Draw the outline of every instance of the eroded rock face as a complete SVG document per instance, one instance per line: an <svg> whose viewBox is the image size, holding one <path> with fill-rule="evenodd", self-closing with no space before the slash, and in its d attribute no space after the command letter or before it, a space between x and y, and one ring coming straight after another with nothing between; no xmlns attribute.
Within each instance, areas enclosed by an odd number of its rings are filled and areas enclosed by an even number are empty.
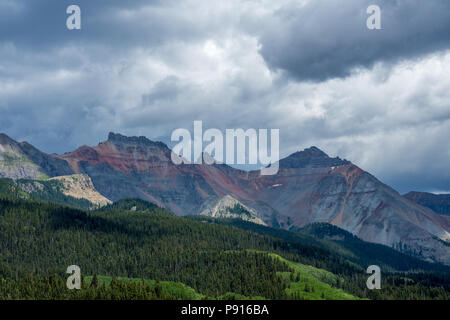
<svg viewBox="0 0 450 320"><path fill-rule="evenodd" d="M0 134L0 177L6 178L10 178L15 180L20 179L38 179L63 175L72 174L73 172L67 162L56 157L42 152L25 142L18 143L4 134Z"/></svg>
<svg viewBox="0 0 450 320"><path fill-rule="evenodd" d="M49 179L51 181L56 181L60 182L60 190L64 195L72 197L78 199L83 199L87 200L96 206L102 207L112 203L112 201L101 195L95 188L89 176L85 174L73 174L75 175L60 176Z"/></svg>
<svg viewBox="0 0 450 320"><path fill-rule="evenodd" d="M15 185L27 193L41 199L66 204L65 200L60 196L62 195L76 199L82 199L87 200L90 205L85 207L91 209L102 207L112 203L113 202L100 194L95 188L89 176L82 174L73 174L75 175L61 176L43 180L21 179L14 181Z"/></svg>
<svg viewBox="0 0 450 320"><path fill-rule="evenodd" d="M246 206L231 196L227 195L222 198L209 204L210 203L205 203L205 209L199 214L216 218L229 218L240 219L262 225L267 225L259 216L256 210Z"/></svg>
<svg viewBox="0 0 450 320"><path fill-rule="evenodd" d="M19 179L23 178L30 179L36 179L40 177L44 177L45 174L41 168L30 160L24 153L21 149L19 144L4 134L0 134L0 177L4 178Z"/></svg>
<svg viewBox="0 0 450 320"><path fill-rule="evenodd" d="M256 213L267 224L288 229L293 226L302 226L315 222L325 222L335 225L352 233L367 241L383 244L408 252L419 254L428 259L450 264L449 234L450 226L450 217L439 215L403 197L368 173L346 160L331 158L315 146L280 160L279 174L271 176L261 176L259 171L247 172L235 169L223 164L207 165L174 165L171 161L171 151L164 143L150 141L144 137L128 137L110 133L108 140L94 147L83 146L73 152L58 156L50 156L66 163L73 172L87 174L92 180L94 186L102 195L111 200L136 197L153 202L180 215L201 213L208 209L214 211L218 201L229 196Z"/></svg>
<svg viewBox="0 0 450 320"><path fill-rule="evenodd" d="M351 232L364 240L383 244L416 254L421 254L431 260L450 263L450 253L447 246L449 225L447 221L403 198L396 192L350 162L339 158L331 158L317 148L313 147L294 154L280 161L280 170L276 176L260 176L259 171L247 172L237 170L225 165L185 165L175 166L170 159L170 150L163 143L156 143L144 138L128 138L118 135L110 135L108 141L88 150L81 150L83 157L76 160L81 171L91 176L97 188L114 199L136 196L149 200L166 207L178 214L196 214L203 212L216 213L228 196L255 211L266 224L284 227L302 226L315 222L327 222Z"/></svg>
<svg viewBox="0 0 450 320"><path fill-rule="evenodd" d="M198 210L205 200L215 193L197 167L189 165L175 166L170 159L171 151L165 144L151 141L142 137L135 137L129 138L116 134L111 133L108 140L95 147L84 146L71 153L60 156L67 161L76 172L88 174L99 191L108 198L114 201L122 199L135 197L150 201L167 208L178 214L199 214Z"/></svg>

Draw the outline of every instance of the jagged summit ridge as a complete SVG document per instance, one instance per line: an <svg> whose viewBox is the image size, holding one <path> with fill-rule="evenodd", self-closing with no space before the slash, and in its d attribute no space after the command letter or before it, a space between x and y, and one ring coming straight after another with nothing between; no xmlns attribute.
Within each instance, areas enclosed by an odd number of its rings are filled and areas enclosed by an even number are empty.
<svg viewBox="0 0 450 320"><path fill-rule="evenodd" d="M159 141L153 141L144 136L126 136L119 133L110 132L108 135L108 139L107 142L115 143L128 144L145 145L154 146L158 146L162 148L167 148L168 150L168 146L164 143Z"/></svg>
<svg viewBox="0 0 450 320"><path fill-rule="evenodd" d="M11 144L9 143L14 143L16 142L7 135L3 133L0 133L0 145L3 145L8 143Z"/></svg>
<svg viewBox="0 0 450 320"><path fill-rule="evenodd" d="M57 176L58 175L65 175L73 173L68 164L64 161L42 152L37 149L27 142L23 142L19 143L14 140L5 134L0 134L0 177L4 177L14 179L32 179Z"/></svg>
<svg viewBox="0 0 450 320"><path fill-rule="evenodd" d="M226 195L201 212L202 213L199 214L216 218L234 218L240 219L262 225L266 225L262 219L258 215L257 211L244 205L244 204L237 200L231 195Z"/></svg>
<svg viewBox="0 0 450 320"><path fill-rule="evenodd" d="M314 146L297 152L296 152L285 158L280 161L280 168L294 168L317 167L330 167L339 166L343 165L350 164L350 161L344 160L338 157L332 158L328 156L325 152Z"/></svg>

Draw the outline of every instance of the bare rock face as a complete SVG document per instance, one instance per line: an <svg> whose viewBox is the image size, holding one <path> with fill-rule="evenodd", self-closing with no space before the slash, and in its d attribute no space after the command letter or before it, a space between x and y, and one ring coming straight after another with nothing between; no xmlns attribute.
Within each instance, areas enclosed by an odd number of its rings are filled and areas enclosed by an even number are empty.
<svg viewBox="0 0 450 320"><path fill-rule="evenodd" d="M0 134L0 177L5 178L10 178L15 180L20 179L39 179L61 175L71 174L73 172L67 162L53 156L42 152L25 142L18 143L4 134Z"/></svg>
<svg viewBox="0 0 450 320"><path fill-rule="evenodd" d="M15 184L22 190L38 198L49 201L53 201L65 204L64 200L60 199L62 195L76 199L87 200L90 204L87 208L91 209L105 206L112 203L111 201L99 193L95 188L89 176L82 174L73 174L75 175L61 176L43 180L21 179L15 181Z"/></svg>
<svg viewBox="0 0 450 320"><path fill-rule="evenodd" d="M315 222L329 223L346 230L366 241L387 245L402 251L419 255L426 259L450 264L450 217L438 214L407 199L363 170L346 160L330 157L316 147L297 152L279 162L280 168L278 174L271 176L261 176L259 171L248 172L235 169L223 164L205 165L173 164L171 160L171 150L162 142L154 142L144 137L128 137L111 133L106 141L94 147L83 146L73 152L58 156L44 154L41 158L34 155L32 159L42 159L37 165L32 161L29 167L22 166L22 172L28 170L59 175L67 170L88 175L96 189L107 198L114 201L126 198L141 198L166 208L179 215L206 213L210 215L220 213L220 208L229 208L237 200L250 214L254 211L260 219L269 225L288 229L294 226L300 227ZM0 171L3 175L8 172L3 165ZM27 152L28 160L32 153Z"/></svg>
<svg viewBox="0 0 450 320"><path fill-rule="evenodd" d="M4 178L19 179L24 178L35 179L46 176L43 170L30 159L27 156L22 150L19 144L4 134L0 134L0 177Z"/></svg>
<svg viewBox="0 0 450 320"><path fill-rule="evenodd" d="M387 245L408 253L424 256L429 260L450 263L450 248L449 243L450 237L448 220L401 197L396 191L380 182L374 177L353 165L339 169L343 171L336 176L336 171L321 181L312 193L311 214L310 218L316 222L327 222L353 233L363 240ZM341 182L333 186L333 182L337 179ZM335 191L341 189L340 193Z"/></svg>
<svg viewBox="0 0 450 320"><path fill-rule="evenodd" d="M346 161L330 163L331 159L324 161L312 161L298 168L289 166L282 167L277 176L266 177L258 179L258 190L262 191L257 195L260 200L264 199L277 211L290 218L290 222L295 226L303 226L316 222L330 223L354 234L363 240L390 246L404 252L422 256L428 260L450 264L450 227L449 220L404 198L394 190L363 170Z"/></svg>
<svg viewBox="0 0 450 320"><path fill-rule="evenodd" d="M226 195L208 207L199 214L203 215L208 216L216 218L234 218L240 219L262 225L267 225L259 216L256 210L246 206L231 196L230 195Z"/></svg>
<svg viewBox="0 0 450 320"><path fill-rule="evenodd" d="M51 181L56 181L60 182L60 190L64 195L72 197L78 199L83 199L87 200L96 206L100 207L105 206L112 203L112 201L101 195L95 188L89 176L85 174L73 174L75 175L64 176L60 176L49 179Z"/></svg>
<svg viewBox="0 0 450 320"><path fill-rule="evenodd" d="M230 179L230 173L238 171L222 165L174 165L171 160L171 151L164 143L151 141L143 137L127 137L111 133L108 140L94 147L83 146L71 153L65 154L59 157L67 161L75 172L84 173L90 176L96 189L105 196L114 201L126 198L139 198L150 201L158 205L169 209L178 215L191 214L198 214L203 203L211 197L215 196L220 198L228 194L234 194L229 190L233 183ZM236 183L236 189L240 187Z"/></svg>

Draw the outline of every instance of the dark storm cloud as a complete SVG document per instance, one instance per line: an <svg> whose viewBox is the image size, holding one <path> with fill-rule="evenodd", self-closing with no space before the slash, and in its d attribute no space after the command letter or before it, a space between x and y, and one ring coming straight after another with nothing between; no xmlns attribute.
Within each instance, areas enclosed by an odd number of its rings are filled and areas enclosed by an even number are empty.
<svg viewBox="0 0 450 320"><path fill-rule="evenodd" d="M439 0L423 1L309 0L303 7L300 0L230 0L226 1L198 0L131 1L107 0L42 0L38 1L0 0L0 131L18 140L26 140L46 152L67 152L83 144L94 145L106 138L109 131L170 141L170 134L176 127L192 130L193 120L202 120L205 128L280 128L281 156L316 144L330 155L345 157L402 191L408 191L408 187L423 190L439 189L448 190L450 151L450 53L437 51L448 47L449 3ZM366 9L369 3L382 6L382 31L366 30ZM66 7L77 3L81 8L82 30L69 31L66 27ZM284 72L273 72L268 68L284 70L292 76L287 78Z"/></svg>
<svg viewBox="0 0 450 320"><path fill-rule="evenodd" d="M148 46L162 43L175 39L189 41L199 33L204 33L206 30L194 23L189 16L181 14L176 8L176 1L144 0L125 1L117 0L101 1L85 0L72 1L66 0L58 1L52 0L30 1L13 1L0 5L0 41L7 42L13 42L17 46L25 49L40 50L48 50L54 47L62 47L69 44L81 46L96 45L103 45L118 51L127 49L131 46ZM81 30L71 31L66 28L66 19L70 16L66 12L66 8L74 3L81 8L82 25Z"/></svg>
<svg viewBox="0 0 450 320"><path fill-rule="evenodd" d="M297 3L287 5L274 13L267 21L260 37L261 53L271 68L285 71L297 80L323 81L330 78L345 77L357 68L371 68L376 62L394 63L404 59L414 58L437 51L450 48L450 0L432 0L428 1L406 0L313 0L300 7ZM366 26L366 21L369 16L366 12L369 5L378 5L381 9L381 22L382 30L369 30Z"/></svg>

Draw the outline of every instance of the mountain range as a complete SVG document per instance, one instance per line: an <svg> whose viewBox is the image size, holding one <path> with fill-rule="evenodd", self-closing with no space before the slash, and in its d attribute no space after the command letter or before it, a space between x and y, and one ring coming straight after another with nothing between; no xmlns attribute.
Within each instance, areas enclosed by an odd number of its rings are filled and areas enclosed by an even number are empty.
<svg viewBox="0 0 450 320"><path fill-rule="evenodd" d="M45 181L50 178L67 179L60 176L81 175L87 177L92 181L92 189L100 194L105 201L115 201L126 198L138 198L150 201L179 215L200 214L223 217L229 215L244 214L248 221L257 221L268 226L285 229L294 229L318 222L330 224L345 230L365 241L386 245L408 254L419 256L429 261L438 262L450 265L450 217L437 213L403 196L348 160L330 157L318 148L313 147L294 153L280 161L278 174L271 176L263 176L257 171L244 171L222 164L188 164L174 165L171 160L171 150L163 142L155 142L143 137L128 137L110 132L107 140L93 147L83 146L71 152L60 155L44 153L25 142L17 142L4 134L0 134L0 176L18 181L25 179ZM65 188L67 195L69 188L66 182Z"/></svg>
<svg viewBox="0 0 450 320"><path fill-rule="evenodd" d="M429 208L435 212L439 214L446 215L450 215L450 194L435 194L426 192L422 192L412 191L403 196L425 207Z"/></svg>

